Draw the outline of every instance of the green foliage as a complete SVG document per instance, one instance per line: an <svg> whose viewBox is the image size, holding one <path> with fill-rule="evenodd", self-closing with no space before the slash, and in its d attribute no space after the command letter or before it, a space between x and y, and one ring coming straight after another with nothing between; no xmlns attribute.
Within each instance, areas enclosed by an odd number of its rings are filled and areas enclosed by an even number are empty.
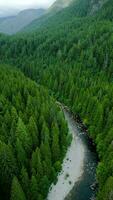
<svg viewBox="0 0 113 200"><path fill-rule="evenodd" d="M28 76L47 88L55 97L69 107L75 113L79 115L88 128L90 136L96 144L100 160L100 163L97 169L97 178L99 182L99 191L97 195L97 200L112 200L112 195L113 183L112 179L113 175L113 102L113 11L113 2L108 0L104 5L104 1L99 1L79 0L69 7L49 18L41 20L42 26L37 20L30 26L30 31L37 29L37 31L29 34L20 34L10 37L0 35L0 56L1 62L10 63L18 67ZM9 141L14 148L13 155L17 158L18 167L22 169L22 165L29 170L28 172L30 180L33 175L35 178L34 185L38 184L38 188L40 188L39 180L43 183L42 175L46 176L46 182L55 180L56 176L56 170L59 169L59 165L65 152L68 140L71 140L67 134L67 128L63 118L57 107L54 106L54 101L50 99L47 90L42 87L37 88L36 84L27 80L24 81L25 77L14 72L13 76L10 80L7 72L3 78L2 68L0 75L0 140L8 145ZM44 199L43 195L39 194L39 199ZM18 131L22 134L17 139ZM96 3L98 9L94 12ZM47 156L44 155L47 150ZM46 168L49 164L49 170ZM40 29L35 28L38 26ZM12 125L10 126L10 121Z"/></svg>
<svg viewBox="0 0 113 200"><path fill-rule="evenodd" d="M26 198L21 186L17 178L15 177L14 177L12 182L11 195L11 200L26 200Z"/></svg>
<svg viewBox="0 0 113 200"><path fill-rule="evenodd" d="M64 116L61 117L61 121L57 121L60 111L53 98L50 97L47 90L24 76L22 73L17 70L9 69L11 68L5 65L0 67L0 195L2 195L2 199L9 200L11 195L11 200L26 200L24 199L32 200L30 199L37 200L46 198L50 185L56 178L58 171L61 166L62 156L62 148L59 141L63 131L62 123L60 123L64 121ZM65 128L65 134L63 134L64 142L64 146L66 150L67 147L66 139L68 134L68 130L69 129ZM56 160L61 162L59 168L53 167L56 161ZM55 154L55 159L51 156ZM56 145L53 148L53 143Z"/></svg>
<svg viewBox="0 0 113 200"><path fill-rule="evenodd" d="M113 187L112 189L113 183L113 177L109 177L103 187L103 190L98 194L98 198L96 199L100 200L102 199L105 200L112 200L113 198Z"/></svg>
<svg viewBox="0 0 113 200"><path fill-rule="evenodd" d="M30 188L31 192L30 191L31 195L31 200L38 200L38 186L37 181L34 175L33 177L32 175Z"/></svg>
<svg viewBox="0 0 113 200"><path fill-rule="evenodd" d="M3 190L3 192L7 192L5 191L9 192L11 183L12 181L13 176L17 174L17 169L16 160L13 153L11 146L0 141L0 185ZM6 197L6 194L5 195Z"/></svg>
<svg viewBox="0 0 113 200"><path fill-rule="evenodd" d="M59 139L59 130L57 125L55 124L53 124L52 127L52 154L53 160L54 162L58 161L58 159L60 155Z"/></svg>

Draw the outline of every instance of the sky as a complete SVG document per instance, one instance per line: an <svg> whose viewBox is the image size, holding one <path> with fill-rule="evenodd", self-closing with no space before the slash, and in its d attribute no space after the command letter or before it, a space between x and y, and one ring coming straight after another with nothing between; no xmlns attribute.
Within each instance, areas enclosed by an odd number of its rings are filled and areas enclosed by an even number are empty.
<svg viewBox="0 0 113 200"><path fill-rule="evenodd" d="M15 14L19 11L24 9L33 8L46 8L50 6L55 0L0 0L0 17L2 17L10 15Z"/></svg>

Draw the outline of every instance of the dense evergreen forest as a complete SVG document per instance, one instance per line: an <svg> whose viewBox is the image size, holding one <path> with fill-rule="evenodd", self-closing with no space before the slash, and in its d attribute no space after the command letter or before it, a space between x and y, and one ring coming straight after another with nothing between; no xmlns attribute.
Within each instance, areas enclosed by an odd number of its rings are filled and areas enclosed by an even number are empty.
<svg viewBox="0 0 113 200"><path fill-rule="evenodd" d="M61 168L62 160L66 151L67 146L71 138L68 134L68 129L62 113L60 109L56 104L53 98L49 96L48 91L44 88L38 85L34 82L24 76L20 71L14 70L7 66L0 66L0 199L7 200L7 199L16 200L42 200L46 197L51 183L56 180L57 174Z"/></svg>
<svg viewBox="0 0 113 200"><path fill-rule="evenodd" d="M97 170L97 179L99 183L99 190L97 196L98 200L113 200L113 11L113 1L109 0L99 9L95 13L90 0L79 0L78 2L60 12L53 17L46 19L42 19L42 24L37 21L28 28L28 26L25 32L10 37L0 34L0 58L1 62L10 64L19 68L29 77L33 79L38 83L49 89L50 93L54 95L59 100L69 106L74 113L79 115L87 126L90 136L95 142L100 161ZM37 175L35 161L35 156L42 159L45 154L43 148L48 148L48 154L47 161L50 166L50 171L45 172L44 180L40 180L40 184L45 181L47 187L54 178L59 168L59 161L61 162L63 155L56 158L52 158L52 152L55 151L52 142L58 141L56 146L58 152L65 152L67 133L67 128L62 115L47 95L47 90L42 87L37 88L36 84L27 79L19 77L18 74L14 78L12 73L8 74L6 69L5 74L5 80L0 83L1 92L3 92L4 82L8 86L10 78L16 83L18 87L14 84L14 91L13 87L4 90L5 94L2 95L3 105L8 106L7 111L1 121L5 118L7 123L2 126L1 137L1 148L8 148L11 154L11 159L15 159L18 164L11 169L15 175L12 186L12 200L15 189L23 195L27 194L26 187L23 193L21 187L22 181L22 177L29 179L28 183L33 184L33 191L36 192L35 187L37 183ZM28 137L35 137L38 139L32 138L36 143L29 144L29 140L25 145L25 140L17 138L19 134L13 135L14 130L19 131L24 130L25 134L29 134L32 127L34 132L38 129L39 138L34 135ZM25 156L26 163L21 163L21 155L18 155L18 148L22 148L22 156ZM38 91L38 106L31 97L36 95ZM45 141L42 129L47 130L48 136ZM17 96L17 100L12 100L11 94L15 92ZM54 132L53 129L55 129L55 139L51 140L51 132ZM61 136L60 131L65 129L62 140L58 140ZM44 105L42 107L47 109L40 110L40 104L42 101ZM12 122L14 113L17 117L17 121ZM21 176L18 172L17 165L21 168ZM64 146L60 145L59 141L65 141ZM1 73L4 78L4 71L2 67ZM35 112L30 108L33 108L32 104L35 105ZM43 189L46 195L48 187ZM22 125L25 129L18 130ZM32 125L28 126L28 119ZM21 100L24 94L25 101ZM28 161L31 155L31 164ZM43 163L41 169L47 164ZM42 116L40 120L39 117L40 112ZM38 128L35 122L38 120ZM26 105L27 101L32 101ZM11 128L9 122L12 121ZM4 135L4 131L9 133ZM50 164L54 162L54 167ZM43 198L41 193L39 198ZM43 139L46 144L44 146ZM33 85L36 89L30 86ZM38 188L42 187L39 184ZM60 153L55 156L61 155ZM48 174L51 173L52 177ZM44 121L42 126L43 119Z"/></svg>

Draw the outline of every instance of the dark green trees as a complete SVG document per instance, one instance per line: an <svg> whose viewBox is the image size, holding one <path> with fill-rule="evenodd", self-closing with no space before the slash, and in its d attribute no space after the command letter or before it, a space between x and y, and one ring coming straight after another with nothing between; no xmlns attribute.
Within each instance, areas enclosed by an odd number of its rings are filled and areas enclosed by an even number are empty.
<svg viewBox="0 0 113 200"><path fill-rule="evenodd" d="M65 150L67 147L67 143L68 129L65 129L65 135L63 132L63 127L61 121L63 122L64 118L63 114L60 121L57 121L60 111L53 98L50 97L47 90L27 78L21 73L18 71L10 69L10 67L4 66L5 67L0 66L0 194L4 197L1 199L10 200L42 200L46 198L48 190L50 185L56 178L57 174L61 167L61 162L64 157L61 156L63 152L60 143L60 138L62 134L63 134ZM60 163L60 167L58 168L55 167L56 161Z"/></svg>
<svg viewBox="0 0 113 200"><path fill-rule="evenodd" d="M70 7L50 18L35 32L28 34L21 34L10 37L0 35L0 58L1 62L8 62L20 68L26 75L47 88L54 96L70 108L75 113L79 115L87 126L90 135L96 143L100 161L99 167L97 169L97 176L99 183L99 192L97 196L97 200L105 200L112 199L113 178L113 17L113 2L109 0L103 6L100 10L95 13L91 12L92 8L92 1L82 0L76 5ZM21 73L4 71L3 67L0 71L0 139L3 144L10 146L10 152L12 156L6 155L11 159L16 159L17 171L10 169L17 176L21 185L20 174L17 173L25 167L31 184L31 179L35 188L38 183L38 190L41 187L36 179L40 179L40 174L43 174L44 179L40 180L40 184L43 182L50 182L56 177L57 169L60 169L59 164L66 150L67 143L70 139L67 140L67 127L61 114L54 104L54 100L50 99L47 90L38 86L24 77ZM38 163L41 163L40 169L37 169L37 165L35 160L38 156ZM43 199L42 192L38 199ZM102 1L93 1L97 3ZM2 164L0 168L2 169Z"/></svg>
<svg viewBox="0 0 113 200"><path fill-rule="evenodd" d="M11 191L11 200L26 200L26 198L22 188L17 178L15 176L13 179Z"/></svg>
<svg viewBox="0 0 113 200"><path fill-rule="evenodd" d="M2 192L4 196L4 200L6 198L7 194L8 193L10 192L10 188L13 176L15 176L17 174L18 170L16 160L14 156L14 154L11 146L7 144L3 143L5 142L0 141L0 182L1 194Z"/></svg>
<svg viewBox="0 0 113 200"><path fill-rule="evenodd" d="M56 123L52 125L52 151L53 161L55 162L59 160L60 153L59 140L59 130L57 124Z"/></svg>
<svg viewBox="0 0 113 200"><path fill-rule="evenodd" d="M38 190L39 192L37 181L35 177L36 176L32 176L31 180L30 187L31 198L29 199L34 200L38 200L39 195Z"/></svg>

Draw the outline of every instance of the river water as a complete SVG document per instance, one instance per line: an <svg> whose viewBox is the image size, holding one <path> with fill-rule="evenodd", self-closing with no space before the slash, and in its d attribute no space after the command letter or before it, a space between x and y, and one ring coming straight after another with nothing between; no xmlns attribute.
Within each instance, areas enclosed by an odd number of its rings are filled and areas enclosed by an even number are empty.
<svg viewBox="0 0 113 200"><path fill-rule="evenodd" d="M56 185L52 185L48 195L47 200L91 200L95 199L96 189L95 191L96 173L96 169L98 160L95 148L92 144L92 143L88 137L87 133L81 127L81 125L74 120L73 116L67 109L63 108L63 110L66 120L68 124L69 130L73 137L71 145L68 150L66 155L62 166L62 170L58 177L58 180Z"/></svg>

